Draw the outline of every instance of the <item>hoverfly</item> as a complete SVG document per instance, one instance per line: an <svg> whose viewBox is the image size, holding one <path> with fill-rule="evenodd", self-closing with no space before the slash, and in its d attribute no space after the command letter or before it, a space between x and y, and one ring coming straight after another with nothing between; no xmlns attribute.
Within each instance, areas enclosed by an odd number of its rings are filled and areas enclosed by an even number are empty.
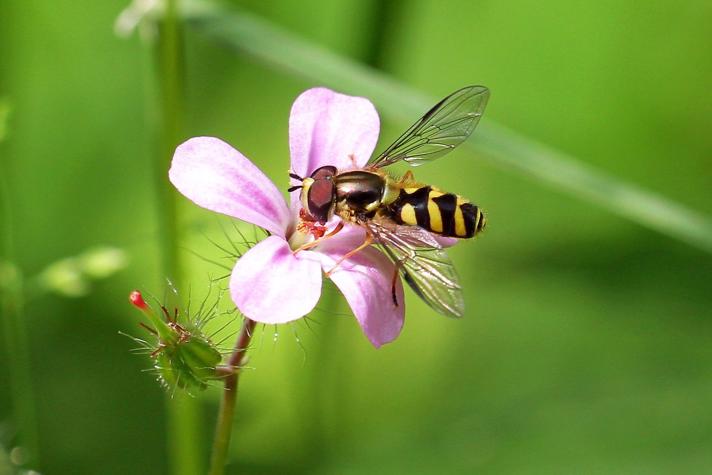
<svg viewBox="0 0 712 475"><path fill-rule="evenodd" d="M468 138L477 125L489 98L489 90L482 86L468 86L452 93L437 103L382 153L371 158L362 169L341 171L332 166L323 166L315 170L305 179L291 172L290 177L302 181L301 185L290 187L289 192L301 188L300 197L303 207L302 218L316 226L323 225L335 214L343 220L331 232L300 248L310 248L341 230L344 222L362 227L366 233L365 242L340 258L335 267L354 254L375 243L395 264L392 288L393 302L398 305L394 288L399 272L414 291L435 310L445 315L460 317L464 312L463 297L454 266L440 243L434 235L457 238L473 238L485 227L485 216L478 207L462 197L416 181L410 170L399 179L393 178L383 169L402 160L415 167L444 155Z"/></svg>

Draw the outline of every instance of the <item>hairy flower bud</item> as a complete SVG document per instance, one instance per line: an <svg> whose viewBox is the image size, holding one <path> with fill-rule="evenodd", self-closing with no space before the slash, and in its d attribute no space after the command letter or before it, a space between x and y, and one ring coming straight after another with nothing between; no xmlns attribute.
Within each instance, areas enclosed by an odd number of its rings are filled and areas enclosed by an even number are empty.
<svg viewBox="0 0 712 475"><path fill-rule="evenodd" d="M144 340L138 340L144 348L150 350L150 355L154 360L154 367L162 384L167 388L172 390L179 388L189 391L196 389L206 389L208 381L220 378L217 368L223 358L209 338L204 334L199 324L188 316L178 323L179 313L177 309L172 314L162 305L160 317L145 301L140 292L136 290L130 293L129 302L144 313L151 323L151 327L141 324L155 336L153 344Z"/></svg>

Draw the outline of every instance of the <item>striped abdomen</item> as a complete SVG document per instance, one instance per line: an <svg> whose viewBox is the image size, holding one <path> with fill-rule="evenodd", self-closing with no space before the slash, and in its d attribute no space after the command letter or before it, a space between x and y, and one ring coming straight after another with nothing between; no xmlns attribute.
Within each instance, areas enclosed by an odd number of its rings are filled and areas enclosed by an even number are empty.
<svg viewBox="0 0 712 475"><path fill-rule="evenodd" d="M477 206L458 196L450 193L445 193L429 186L425 186L417 188L401 188L398 198L388 206L391 216L398 224L402 224L418 226L440 235L448 237L469 238L475 235L485 227L485 219L484 215Z"/></svg>

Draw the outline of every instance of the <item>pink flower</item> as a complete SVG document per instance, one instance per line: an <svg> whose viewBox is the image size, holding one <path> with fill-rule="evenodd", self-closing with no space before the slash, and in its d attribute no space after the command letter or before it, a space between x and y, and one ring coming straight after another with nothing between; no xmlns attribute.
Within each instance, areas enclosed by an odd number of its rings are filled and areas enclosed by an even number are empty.
<svg viewBox="0 0 712 475"><path fill-rule="evenodd" d="M232 272L230 290L233 301L242 313L255 321L272 324L288 322L305 316L316 306L321 294L322 272L331 270L339 258L363 242L365 233L356 226L349 226L317 246L294 254L293 250L315 238L306 232L299 218L299 191L292 192L291 207L275 185L249 160L225 142L213 137L195 137L180 145L174 155L169 175L171 181L181 193L200 206L253 224L269 231L271 235L253 247L239 259ZM378 138L380 125L377 111L367 99L342 95L323 88L315 88L302 93L293 104L289 124L291 170L301 176L307 176L318 167L331 164L341 170L363 166L372 154ZM343 262L329 276L345 297L363 331L374 346L378 347L395 339L401 331L404 319L403 289L399 278L396 284L398 306L394 304L391 293L394 264L376 248L368 247Z"/></svg>

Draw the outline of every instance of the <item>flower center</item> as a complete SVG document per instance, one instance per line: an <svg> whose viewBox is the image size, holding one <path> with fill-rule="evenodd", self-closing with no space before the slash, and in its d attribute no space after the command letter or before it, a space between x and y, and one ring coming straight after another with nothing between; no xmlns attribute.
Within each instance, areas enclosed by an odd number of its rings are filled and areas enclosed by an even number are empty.
<svg viewBox="0 0 712 475"><path fill-rule="evenodd" d="M288 243L292 251L295 251L304 245L311 241L311 235L303 232L298 227L290 236L288 239Z"/></svg>
<svg viewBox="0 0 712 475"><path fill-rule="evenodd" d="M316 221L303 209L301 209L299 215L299 220L295 229L289 237L288 242L292 250L296 250L302 246L319 238L323 237L327 230L326 226L322 225Z"/></svg>

